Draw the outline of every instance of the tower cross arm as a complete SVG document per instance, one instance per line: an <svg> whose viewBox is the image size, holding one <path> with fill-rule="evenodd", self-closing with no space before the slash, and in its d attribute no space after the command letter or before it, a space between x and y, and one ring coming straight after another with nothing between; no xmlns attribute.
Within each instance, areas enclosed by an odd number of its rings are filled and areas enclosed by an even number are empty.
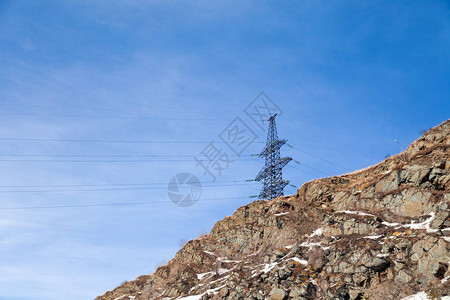
<svg viewBox="0 0 450 300"><path fill-rule="evenodd" d="M264 178L268 172L268 168L263 168L258 174L255 179L256 181L260 181L264 179Z"/></svg>
<svg viewBox="0 0 450 300"><path fill-rule="evenodd" d="M274 151L279 151L279 149L288 141L284 139L281 140L278 140L267 143L265 147L261 152L259 155L259 157L265 157L270 153Z"/></svg>

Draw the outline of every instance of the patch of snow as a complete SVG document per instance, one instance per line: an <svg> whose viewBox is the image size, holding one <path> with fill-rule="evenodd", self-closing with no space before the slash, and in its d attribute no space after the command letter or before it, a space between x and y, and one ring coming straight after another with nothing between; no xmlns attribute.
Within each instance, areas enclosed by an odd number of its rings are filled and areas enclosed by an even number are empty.
<svg viewBox="0 0 450 300"><path fill-rule="evenodd" d="M431 222L435 219L435 214L436 213L432 212L428 215L430 215L430 218L421 223L414 223L410 224L402 225L402 227L419 230L417 229L423 229L430 233L432 232L436 232L439 230L437 229L431 229L430 226Z"/></svg>
<svg viewBox="0 0 450 300"><path fill-rule="evenodd" d="M310 243L308 242L304 242L301 244L299 245L305 247L310 247L310 248L314 246L321 246L322 242L314 242Z"/></svg>
<svg viewBox="0 0 450 300"><path fill-rule="evenodd" d="M324 250L328 250L329 248L330 247L326 247L322 246L322 242L303 242L303 243L299 245L302 247L308 247L310 251L315 246L321 247Z"/></svg>
<svg viewBox="0 0 450 300"><path fill-rule="evenodd" d="M221 268L218 270L218 274L221 275L230 271L229 269L224 269Z"/></svg>
<svg viewBox="0 0 450 300"><path fill-rule="evenodd" d="M322 227L317 229L308 237L321 236L323 233L323 229Z"/></svg>
<svg viewBox="0 0 450 300"><path fill-rule="evenodd" d="M443 237L443 238L445 241L450 243L450 237Z"/></svg>
<svg viewBox="0 0 450 300"><path fill-rule="evenodd" d="M274 263L264 264L264 269L263 267L262 272L266 273L273 269L277 264L275 261Z"/></svg>
<svg viewBox="0 0 450 300"><path fill-rule="evenodd" d="M441 231L450 231L450 228L443 228L445 229L441 229Z"/></svg>
<svg viewBox="0 0 450 300"><path fill-rule="evenodd" d="M284 247L287 249L291 249L296 245L289 245Z"/></svg>
<svg viewBox="0 0 450 300"><path fill-rule="evenodd" d="M202 280L203 278L209 274L213 273L211 272L207 272L205 273L197 274L197 276L198 280Z"/></svg>
<svg viewBox="0 0 450 300"><path fill-rule="evenodd" d="M218 260L218 261L226 263L239 263L242 261L228 260L229 259L219 257Z"/></svg>
<svg viewBox="0 0 450 300"><path fill-rule="evenodd" d="M203 295L210 293L217 294L219 290L226 286L227 285L223 285L213 289L209 289L205 292L199 295L196 295L188 296L180 298L176 298L176 300L199 300L201 299Z"/></svg>
<svg viewBox="0 0 450 300"><path fill-rule="evenodd" d="M211 284L225 280L231 276L229 275L227 275L223 277L216 280L210 282L210 284Z"/></svg>
<svg viewBox="0 0 450 300"><path fill-rule="evenodd" d="M306 265L307 265L307 261L305 260L299 259L301 258L294 257L289 259L289 260L293 260L301 264Z"/></svg>
<svg viewBox="0 0 450 300"><path fill-rule="evenodd" d="M203 294L199 295L196 295L190 296L179 298L176 299L178 300L200 300L203 295Z"/></svg>
<svg viewBox="0 0 450 300"><path fill-rule="evenodd" d="M364 216L374 216L373 214L363 213L365 212L355 211L344 210L340 211L335 212L337 213L353 214Z"/></svg>
<svg viewBox="0 0 450 300"><path fill-rule="evenodd" d="M425 292L419 292L419 293L412 295L408 297L401 299L404 300L428 300L430 299ZM440 298L443 300L450 300L450 296L445 296Z"/></svg>
<svg viewBox="0 0 450 300"><path fill-rule="evenodd" d="M366 236L362 238L373 239L377 239L383 236L384 235L376 235L372 236Z"/></svg>
<svg viewBox="0 0 450 300"><path fill-rule="evenodd" d="M443 284L447 282L450 278L450 276L448 276L446 277L441 280L441 284Z"/></svg>
<svg viewBox="0 0 450 300"><path fill-rule="evenodd" d="M126 298L124 297L128 297L129 300L131 300L135 299L135 296L127 295L123 295L114 299L115 300L121 300Z"/></svg>
<svg viewBox="0 0 450 300"><path fill-rule="evenodd" d="M227 258L219 257L214 253L209 251L204 250L203 252L210 255L216 256L218 261L226 263L240 263L241 261L228 260ZM252 254L255 255L257 254Z"/></svg>
<svg viewBox="0 0 450 300"><path fill-rule="evenodd" d="M216 294L221 290L219 289L221 289L227 285L223 285L221 286L220 286L216 288L210 289L205 292L207 294L211 293Z"/></svg>
<svg viewBox="0 0 450 300"><path fill-rule="evenodd" d="M389 254L385 253L383 254L379 254L375 256L382 258L389 256Z"/></svg>
<svg viewBox="0 0 450 300"><path fill-rule="evenodd" d="M397 223L392 223L384 221L381 223L386 226L391 227L399 226L401 224Z"/></svg>
<svg viewBox="0 0 450 300"><path fill-rule="evenodd" d="M408 297L401 299L404 300L428 300L428 297L425 292L419 292L419 293L412 295Z"/></svg>
<svg viewBox="0 0 450 300"><path fill-rule="evenodd" d="M280 216L288 214L290 212L285 212L281 213L273 214L276 216Z"/></svg>
<svg viewBox="0 0 450 300"><path fill-rule="evenodd" d="M252 276L249 277L249 279L250 279L258 275L258 272L254 270L253 272L252 270Z"/></svg>

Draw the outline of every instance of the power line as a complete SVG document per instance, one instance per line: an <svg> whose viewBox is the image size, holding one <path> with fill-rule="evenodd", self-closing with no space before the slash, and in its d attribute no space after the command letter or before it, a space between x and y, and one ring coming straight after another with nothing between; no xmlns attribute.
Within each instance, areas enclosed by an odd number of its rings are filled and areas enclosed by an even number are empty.
<svg viewBox="0 0 450 300"><path fill-rule="evenodd" d="M63 163L154 163L177 162L189 162L196 161L196 159L174 159L168 160L170 159L160 160L62 160L40 159L0 159L0 162L40 162ZM256 161L253 159L248 158L239 159L229 160L229 162L240 161Z"/></svg>
<svg viewBox="0 0 450 300"><path fill-rule="evenodd" d="M332 175L328 173L320 170L311 166L307 165L296 160L293 160L293 162L299 165L301 165L313 170L321 173L328 176L330 176Z"/></svg>
<svg viewBox="0 0 450 300"><path fill-rule="evenodd" d="M95 154L0 154L0 157L91 157L95 158L100 157L125 158L167 158L188 157L193 157L196 155L117 155ZM227 157L250 157L253 155L233 155L231 154Z"/></svg>
<svg viewBox="0 0 450 300"><path fill-rule="evenodd" d="M293 149L311 156L316 158L333 165L341 168L347 171L351 171L351 170L338 164L337 164L326 159L316 155L303 150L301 150L289 144L287 144L287 146Z"/></svg>
<svg viewBox="0 0 450 300"><path fill-rule="evenodd" d="M162 185L167 184L167 182L161 182L159 183L123 183L101 184L65 184L43 185L0 185L0 188L38 188L59 187L95 187L118 186L129 186ZM213 183L236 183L253 182L252 178L247 180L219 180ZM209 184L212 182L198 182L204 184Z"/></svg>
<svg viewBox="0 0 450 300"><path fill-rule="evenodd" d="M308 171L306 171L297 167L297 166L288 165L287 167L295 169L310 175L314 176L315 178L319 178L322 177L318 175L310 172Z"/></svg>
<svg viewBox="0 0 450 300"><path fill-rule="evenodd" d="M170 158L187 157L191 157L194 159L178 159L156 160L56 160L34 159L0 159L0 162L70 162L83 162L81 163L94 162L98 163L107 162L174 162L191 161L195 161L194 155L111 155L95 154L89 155L67 154L0 154L0 157L64 157L87 158ZM307 164L301 163L297 160L293 160L294 163L298 164L328 176L331 176L331 174L320 170ZM252 157L255 155L228 155L228 157ZM231 160L234 161L256 161L253 159L242 158Z"/></svg>
<svg viewBox="0 0 450 300"><path fill-rule="evenodd" d="M154 190L167 189L167 185L159 187L135 187L113 188L98 188L76 189L65 189L43 190L10 190L0 191L1 194L6 193L47 193L70 192L86 192L109 191L118 191L141 190ZM203 188L213 187L236 186L243 186L248 184L243 183L241 184L235 184L213 185L207 185L201 187Z"/></svg>
<svg viewBox="0 0 450 300"><path fill-rule="evenodd" d="M31 113L9 112L0 112L0 115L23 115L37 117L46 117L67 118L100 119L116 119L139 120L165 120L188 121L215 121L219 122L232 121L229 119L225 119L203 118L176 118L158 117L154 117L146 116L148 117L128 116L110 116L88 115L80 115L58 114L47 114Z"/></svg>
<svg viewBox="0 0 450 300"><path fill-rule="evenodd" d="M81 112L86 111L101 110L102 112L107 111L115 113L116 115L107 116L101 115L85 115L63 114L45 114L33 112L28 112L23 110L19 111L2 111L0 114L43 116L66 117L106 118L137 118L139 119L144 118L171 119L173 118L130 115L122 116L123 109L127 109L130 111L129 107L122 107L122 110L112 109L107 106L76 106L76 105L70 108ZM148 109L150 107L136 104L127 103L127 105L135 106L131 110L134 111L144 112L148 114L162 114L167 115L170 113L182 114L183 116L187 115L194 118L191 119L200 119L206 114L211 115L215 115L219 114L224 117L224 111L213 111L209 110L204 112L195 112L194 114L185 110L164 109L156 110L154 108ZM45 109L45 111L49 111L49 109L58 110L62 109L67 109L67 105L47 105L31 103L24 104L7 102L1 101L0 106L11 106L29 110L30 107ZM231 118L235 118L237 114L230 113L226 114ZM208 119L211 120L216 120L225 121L225 119ZM180 119L179 117L174 119ZM230 119L226 120L230 122ZM265 121L264 119L259 121Z"/></svg>
<svg viewBox="0 0 450 300"><path fill-rule="evenodd" d="M107 203L86 204L72 205L65 205L43 206L39 206L17 207L0 207L0 210L21 210L44 209L67 208L74 208L93 207L116 206L140 205L151 204L167 204L172 203L167 201L147 201L143 202L129 202ZM239 200L244 199L248 199L251 197L228 197L226 198L213 198L199 199L198 202L208 201L233 200L231 199Z"/></svg>
<svg viewBox="0 0 450 300"><path fill-rule="evenodd" d="M7 141L25 141L48 142L75 142L98 143L131 143L154 144L203 144L208 143L227 144L227 142L219 141L161 141L139 140L107 140L85 139L61 139L39 138L18 138L4 137L0 137L0 140ZM262 142L252 142L255 143L264 143Z"/></svg>
<svg viewBox="0 0 450 300"><path fill-rule="evenodd" d="M169 155L165 156L151 155L80 155L38 154L27 154L23 155L17 154L0 154L0 157L64 157L87 158L157 158L167 158L188 157L192 157L192 159L175 159L153 160L61 160L39 159L0 159L0 162L45 162L76 163L91 163L117 162L130 163L153 162L183 162L196 161L193 155ZM331 174L320 170L316 168L306 164L300 162L296 160L292 161L297 164L331 177ZM234 159L229 161L255 161L254 159L246 158L242 158L238 159ZM228 155L228 157L251 157L254 155Z"/></svg>

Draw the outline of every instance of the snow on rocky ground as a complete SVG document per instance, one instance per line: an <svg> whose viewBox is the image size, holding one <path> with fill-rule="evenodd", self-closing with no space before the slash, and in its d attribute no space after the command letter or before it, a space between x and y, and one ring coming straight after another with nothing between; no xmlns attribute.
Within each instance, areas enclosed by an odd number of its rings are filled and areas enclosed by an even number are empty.
<svg viewBox="0 0 450 300"><path fill-rule="evenodd" d="M197 274L197 276L198 280L202 280L204 278L208 275L214 273L212 272L207 272L205 273Z"/></svg>
<svg viewBox="0 0 450 300"><path fill-rule="evenodd" d="M354 214L364 216L375 216L372 214L366 213L358 211L353 211L345 210L341 210L343 211L339 211L335 212L337 213Z"/></svg>
<svg viewBox="0 0 450 300"><path fill-rule="evenodd" d="M309 263L305 260L294 256L292 256L292 250L277 262L267 263L250 267L252 269L252 275L250 278L262 273L267 273L275 269L284 261L292 260L304 266L305 266ZM413 230L425 230L430 233L437 231L430 228L431 223L435 218L435 213L430 213L428 218L422 222L413 221L409 224L391 223L383 221L382 223L386 226L400 228L407 228ZM308 239L299 245L297 246L309 248L310 251L316 247L320 247L323 249L327 249L330 247L324 247L323 242L312 242L318 237L323 235L324 227L320 227L310 234ZM217 294L223 286L223 282L230 276L227 275L208 283L214 283L219 286L217 287L206 291L201 294L178 298L175 300L200 300L203 295L208 294ZM220 268L215 272L219 275L223 275L234 269L239 264L243 262L241 261L228 259L224 257L220 257L215 253L208 251L203 252L216 257L219 262L236 264L236 266L229 269ZM429 299L425 292L421 292L414 295L401 299L404 300L427 300ZM389 238L395 238L395 236L387 237L383 235L370 235L361 237L366 239L379 240L378 242L383 243L384 239ZM366 212L355 211L343 210L336 213L341 213L365 216L375 216ZM206 280L215 273L211 271L205 273L197 274L197 278L200 280ZM290 250L298 245L289 245L283 248ZM388 254L378 254L377 257L383 257L388 256ZM442 237L445 241L450 242L450 237ZM444 296L442 300L450 300L450 296ZM287 214L285 213L281 213L276 215L279 216ZM449 228L445 228L443 232L450 230ZM401 236L402 233L396 234ZM449 280L446 278L442 280ZM385 238L382 240L378 239Z"/></svg>
<svg viewBox="0 0 450 300"><path fill-rule="evenodd" d="M382 235L373 235L369 236L365 236L362 238L371 239L378 239L384 236Z"/></svg>
<svg viewBox="0 0 450 300"><path fill-rule="evenodd" d="M401 224L397 223L392 223L384 221L381 223L386 226L391 227L399 226Z"/></svg>
<svg viewBox="0 0 450 300"><path fill-rule="evenodd" d="M436 213L432 212L428 215L430 215L430 218L421 223L414 223L402 225L402 227L406 228L415 229L420 229L425 230L430 233L439 231L437 230L439 229L431 229L430 226L431 222L435 219L435 214Z"/></svg>
<svg viewBox="0 0 450 300"><path fill-rule="evenodd" d="M419 293L412 295L408 297L401 299L404 300L428 300L430 299L425 292L419 292ZM450 300L450 296L445 296L440 298L443 300Z"/></svg>
<svg viewBox="0 0 450 300"><path fill-rule="evenodd" d="M229 263L238 263L242 262L239 260L240 261L233 260L229 260L225 258L219 257L216 259L220 262Z"/></svg>
<svg viewBox="0 0 450 300"><path fill-rule="evenodd" d="M288 214L290 212L282 212L284 213L279 213L273 215L275 216L280 216Z"/></svg>
<svg viewBox="0 0 450 300"><path fill-rule="evenodd" d="M329 248L328 246L324 247L323 245L322 247L322 242L303 242L303 243L299 245L302 247L306 247L310 249L308 250L312 250L315 246L320 247L324 250L328 250Z"/></svg>
<svg viewBox="0 0 450 300"><path fill-rule="evenodd" d="M115 300L130 300L135 299L135 296L123 295L119 297L114 299Z"/></svg>
<svg viewBox="0 0 450 300"><path fill-rule="evenodd" d="M266 273L273 269L277 264L276 262L272 263L265 264L263 270L262 268L262 272Z"/></svg>
<svg viewBox="0 0 450 300"><path fill-rule="evenodd" d="M430 217L424 221L420 223L414 223L414 220L412 223L408 224L392 223L384 221L383 220L382 224L389 227L406 228L417 230L425 230L429 233L433 233L439 231L438 229L431 229L430 226L433 221L435 218L435 212L431 212L428 214ZM365 216L371 216L375 217L375 215L359 211L342 210L335 213L339 213L352 214L358 215ZM447 229L442 229L442 231L446 231L450 230L450 229L446 228ZM309 237L313 237L315 235L315 231L314 233Z"/></svg>
<svg viewBox="0 0 450 300"><path fill-rule="evenodd" d="M178 300L200 300L203 295L203 294L199 295L196 295L190 296L179 298L176 299Z"/></svg>
<svg viewBox="0 0 450 300"><path fill-rule="evenodd" d="M216 288L210 289L199 295L194 295L185 297L177 298L175 299L178 300L200 300L203 295L212 293L213 294L217 294L220 290L221 289L227 285L222 285Z"/></svg>
<svg viewBox="0 0 450 300"><path fill-rule="evenodd" d="M319 228L312 233L309 237L311 238L317 236L321 236L323 233L323 227L322 227L320 228Z"/></svg>
<svg viewBox="0 0 450 300"><path fill-rule="evenodd" d="M299 259L301 258L294 257L289 259L290 260L292 260L297 262L303 265L307 265L307 261L305 260Z"/></svg>
<svg viewBox="0 0 450 300"><path fill-rule="evenodd" d="M306 267L309 262L294 255L291 249L297 246L309 248L309 251L317 247L324 249L329 249L324 245L322 241L316 242L317 238L323 235L324 228L320 227L310 234L307 240L300 244L288 245L283 248L290 250L287 254L276 262L266 263L254 266L248 266L246 267L252 269L250 278L262 273L267 273L278 268L282 262L292 260ZM382 222L383 225L397 228L395 229L403 228L413 230L425 230L430 233L437 231L430 226L435 218L435 214L433 212L427 215L430 216L421 222L417 221L413 221L408 224ZM227 275L208 283L211 284L214 283L217 287L206 291L199 295L195 295L181 298L177 298L177 300L198 300L204 295L208 293L216 294L223 286L224 281L230 276ZM208 251L204 252L215 257L218 262L234 264L236 265L228 269L220 268L215 273L221 275L228 273L242 263L248 264L239 260L231 260L225 257L220 257L215 253ZM401 232L394 236L376 235L371 235L359 237L365 239L377 240L377 242L382 243L388 238L394 238L405 233ZM401 300L428 300L426 293L421 292ZM337 212L347 214L376 217L375 215L359 211L342 210ZM211 271L205 273L197 274L197 278L206 282L215 272ZM442 237L445 241L450 242L450 237ZM385 257L389 254L378 254L377 257ZM450 300L450 296L441 298L445 300ZM284 215L288 213L280 213L275 216ZM450 230L446 228L443 232ZM255 253L248 256L257 255ZM202 285L207 283L202 283Z"/></svg>

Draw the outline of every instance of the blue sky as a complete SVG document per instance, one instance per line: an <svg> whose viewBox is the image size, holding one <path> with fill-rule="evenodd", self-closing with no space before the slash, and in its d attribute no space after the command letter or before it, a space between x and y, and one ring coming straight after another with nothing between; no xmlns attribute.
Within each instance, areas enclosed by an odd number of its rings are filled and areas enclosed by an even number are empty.
<svg viewBox="0 0 450 300"><path fill-rule="evenodd" d="M124 281L153 271L156 266L174 256L182 239L191 239L212 228L213 224L248 202L262 187L257 183L244 183L259 172L264 162L248 155L260 152L266 133L257 127L244 112L244 108L263 90L283 111L277 121L279 135L295 148L284 147L282 154L291 156L300 163L285 168L284 177L296 186L325 174L336 175L368 166L400 151L396 138L405 147L420 135L420 131L436 125L447 119L450 111L450 5L444 1L226 1L6 1L0 2L0 162L2 168L0 195L0 299L92 299ZM204 185L200 201L190 207L178 207L169 202L166 187L172 176L182 172L194 173ZM213 183L192 160L212 140L235 160ZM240 117L259 138L236 158L218 136L236 117ZM112 206L49 208L64 205L72 206L133 202L149 203ZM156 143L120 143L116 141L152 141ZM289 187L285 193L295 193L295 188Z"/></svg>

